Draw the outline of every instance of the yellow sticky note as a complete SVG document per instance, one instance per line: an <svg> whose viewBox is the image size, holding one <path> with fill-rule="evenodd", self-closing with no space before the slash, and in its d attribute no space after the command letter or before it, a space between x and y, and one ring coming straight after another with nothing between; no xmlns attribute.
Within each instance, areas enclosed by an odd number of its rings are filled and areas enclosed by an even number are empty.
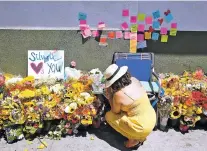
<svg viewBox="0 0 207 151"><path fill-rule="evenodd" d="M130 40L130 53L136 53L137 49L137 40Z"/></svg>
<svg viewBox="0 0 207 151"><path fill-rule="evenodd" d="M145 35L145 39L148 39L146 40L151 39L151 32L145 32L144 35Z"/></svg>
<svg viewBox="0 0 207 151"><path fill-rule="evenodd" d="M167 42L168 40L168 35L161 35L161 42Z"/></svg>
<svg viewBox="0 0 207 151"><path fill-rule="evenodd" d="M138 15L138 21L145 21L145 19L146 15L142 13L141 13L139 14Z"/></svg>
<svg viewBox="0 0 207 151"><path fill-rule="evenodd" d="M175 28L171 28L170 31L170 36L176 36L177 32L177 29Z"/></svg>
<svg viewBox="0 0 207 151"><path fill-rule="evenodd" d="M137 31L137 27L138 25L137 24L133 24L132 26L131 24L131 32L136 33Z"/></svg>

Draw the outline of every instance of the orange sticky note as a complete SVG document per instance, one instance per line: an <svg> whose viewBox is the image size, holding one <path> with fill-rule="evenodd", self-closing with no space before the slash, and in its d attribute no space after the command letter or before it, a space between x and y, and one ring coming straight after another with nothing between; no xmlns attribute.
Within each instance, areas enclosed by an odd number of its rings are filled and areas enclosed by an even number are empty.
<svg viewBox="0 0 207 151"><path fill-rule="evenodd" d="M168 40L168 35L161 35L161 42L167 42Z"/></svg>
<svg viewBox="0 0 207 151"><path fill-rule="evenodd" d="M107 40L107 36L103 35L100 37L100 40L99 45L103 46L107 46L108 45Z"/></svg>
<svg viewBox="0 0 207 151"><path fill-rule="evenodd" d="M115 37L115 32L111 31L112 32L108 32L108 38L110 39L114 39Z"/></svg>
<svg viewBox="0 0 207 151"><path fill-rule="evenodd" d="M148 39L146 40L151 39L151 32L145 32L144 35L145 35L145 39Z"/></svg>
<svg viewBox="0 0 207 151"><path fill-rule="evenodd" d="M137 41L135 40L130 40L130 53L136 53L137 49Z"/></svg>

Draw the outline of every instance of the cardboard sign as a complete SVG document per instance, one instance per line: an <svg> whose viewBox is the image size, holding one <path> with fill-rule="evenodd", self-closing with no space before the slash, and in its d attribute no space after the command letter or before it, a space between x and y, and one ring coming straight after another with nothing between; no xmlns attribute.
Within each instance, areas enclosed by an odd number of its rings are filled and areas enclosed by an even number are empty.
<svg viewBox="0 0 207 151"><path fill-rule="evenodd" d="M64 79L64 50L55 50L57 51L51 50L29 50L28 53L28 76L33 76L37 79L41 78L42 77L54 77L62 79Z"/></svg>

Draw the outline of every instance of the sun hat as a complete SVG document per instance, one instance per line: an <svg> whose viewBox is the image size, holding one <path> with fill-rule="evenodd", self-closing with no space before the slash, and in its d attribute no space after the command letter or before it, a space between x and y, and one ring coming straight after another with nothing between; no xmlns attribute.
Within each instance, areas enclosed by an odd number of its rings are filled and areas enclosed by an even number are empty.
<svg viewBox="0 0 207 151"><path fill-rule="evenodd" d="M105 88L108 88L109 87L120 78L127 72L128 68L127 66L123 66L119 68L116 64L112 64L105 70L104 75L104 77L106 81L105 82Z"/></svg>

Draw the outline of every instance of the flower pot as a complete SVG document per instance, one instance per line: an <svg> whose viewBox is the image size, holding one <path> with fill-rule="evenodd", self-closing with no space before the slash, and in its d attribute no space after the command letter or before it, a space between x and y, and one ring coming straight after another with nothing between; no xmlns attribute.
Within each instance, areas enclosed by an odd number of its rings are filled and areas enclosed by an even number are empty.
<svg viewBox="0 0 207 151"><path fill-rule="evenodd" d="M178 128L179 127L180 119L170 119L170 126L174 128Z"/></svg>

